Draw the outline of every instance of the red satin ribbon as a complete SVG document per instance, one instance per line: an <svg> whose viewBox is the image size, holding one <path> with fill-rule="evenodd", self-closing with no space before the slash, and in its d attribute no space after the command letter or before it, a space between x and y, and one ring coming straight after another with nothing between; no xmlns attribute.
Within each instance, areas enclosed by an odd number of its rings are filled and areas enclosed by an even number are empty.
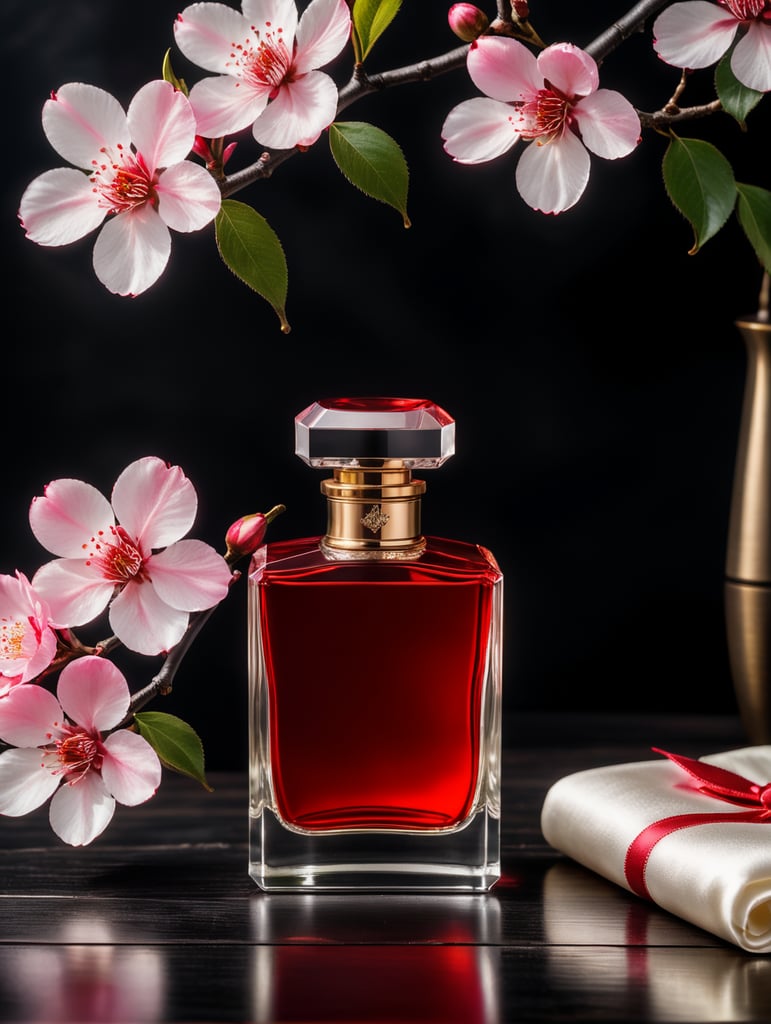
<svg viewBox="0 0 771 1024"><path fill-rule="evenodd" d="M666 836L677 830L702 824L742 822L771 824L771 784L759 785L728 770L693 759L652 747L654 752L661 754L683 768L697 783L697 791L739 806L752 808L743 812L715 812L689 813L671 816L655 822L643 829L628 847L624 866L625 876L632 890L641 897L651 899L645 879L645 872L648 860L655 845Z"/></svg>

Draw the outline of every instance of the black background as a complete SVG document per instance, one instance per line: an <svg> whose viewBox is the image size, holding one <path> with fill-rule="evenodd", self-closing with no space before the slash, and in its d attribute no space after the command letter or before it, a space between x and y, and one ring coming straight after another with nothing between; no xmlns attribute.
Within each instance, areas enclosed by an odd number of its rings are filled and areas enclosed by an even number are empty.
<svg viewBox="0 0 771 1024"><path fill-rule="evenodd" d="M723 561L745 362L735 319L756 309L761 270L734 221L694 256L690 228L667 200L659 170L667 139L648 131L632 156L613 163L593 158L590 184L579 206L557 217L534 213L517 197L513 178L515 155L476 168L456 166L441 148L440 127L452 105L477 93L463 71L365 98L344 115L379 125L400 143L411 170L408 231L395 211L354 191L333 165L325 139L237 197L262 212L283 242L289 266L289 336L282 335L273 310L234 278L216 256L212 229L173 239L171 263L157 285L136 300L110 296L96 280L90 266L93 237L64 249L44 250L27 241L15 218L19 197L32 177L63 162L43 138L39 110L51 90L78 79L106 88L126 105L139 86L159 75L165 49L190 85L201 75L173 49L172 24L180 5L162 0L137 0L131 5L70 0L66 5L6 0L1 18L6 80L2 237L5 260L5 454L0 572L33 571L50 557L33 538L26 523L29 499L54 477L78 476L108 493L117 474L134 458L153 453L182 466L199 491L199 515L192 534L220 547L230 521L282 501L289 509L272 527L273 538L322 533L325 516L318 475L293 455L293 417L315 398L335 394L425 395L457 418L457 456L427 477L424 530L483 543L496 553L506 576L505 709L668 710L691 714L735 709L724 641L722 597ZM153 706L186 717L203 737L210 768L244 767L246 760L245 586L242 579L194 644L171 696ZM373 72L441 53L458 45L446 24L447 2L404 0L403 9L367 63ZM662 107L679 78L653 55L648 28L603 62L602 85L620 89L640 109ZM767 187L767 114L763 105L750 116L747 134L725 116L680 130L715 141L732 160L739 179ZM624 3L533 3L533 24L547 41L589 42L627 9ZM133 686L147 681L158 664L151 658L129 663ZM240 140L230 170L249 163L256 151L248 131ZM348 79L348 51L329 69L340 85ZM695 75L688 96L697 101L702 77Z"/></svg>

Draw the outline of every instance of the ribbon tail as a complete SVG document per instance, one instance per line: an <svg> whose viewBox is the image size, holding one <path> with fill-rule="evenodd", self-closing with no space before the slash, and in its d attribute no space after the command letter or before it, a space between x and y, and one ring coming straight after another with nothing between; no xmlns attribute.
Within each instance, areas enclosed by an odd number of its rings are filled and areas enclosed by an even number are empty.
<svg viewBox="0 0 771 1024"><path fill-rule="evenodd" d="M760 800L759 795L763 787L727 769L698 760L653 747L653 751L666 757L685 771L712 794L743 803L759 804Z"/></svg>
<svg viewBox="0 0 771 1024"><path fill-rule="evenodd" d="M685 828L704 824L719 823L745 823L750 822L771 824L771 818L763 808L745 812L705 813L688 813L665 818L651 824L641 831L628 848L624 864L624 873L628 884L632 891L641 897L652 901L645 877L646 868L650 855L658 842L673 832Z"/></svg>

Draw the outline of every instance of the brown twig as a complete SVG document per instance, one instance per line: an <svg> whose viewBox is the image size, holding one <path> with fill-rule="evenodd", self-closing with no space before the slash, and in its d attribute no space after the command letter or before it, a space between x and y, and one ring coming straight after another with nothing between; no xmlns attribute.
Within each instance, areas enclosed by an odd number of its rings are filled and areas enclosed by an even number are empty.
<svg viewBox="0 0 771 1024"><path fill-rule="evenodd" d="M584 48L599 64L610 53L616 49L627 39L636 32L642 31L647 20L655 14L667 4L670 0L641 0L621 18L610 26Z"/></svg>
<svg viewBox="0 0 771 1024"><path fill-rule="evenodd" d="M674 107L669 105L656 112L646 112L638 111L641 124L644 128L649 128L657 131L661 131L672 125L709 116L722 110L722 104L718 99L708 103L685 108Z"/></svg>

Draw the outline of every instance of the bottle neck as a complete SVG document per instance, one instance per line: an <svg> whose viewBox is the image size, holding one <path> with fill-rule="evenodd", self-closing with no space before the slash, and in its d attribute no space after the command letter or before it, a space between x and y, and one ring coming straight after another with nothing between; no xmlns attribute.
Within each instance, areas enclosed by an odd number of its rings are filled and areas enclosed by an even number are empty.
<svg viewBox="0 0 771 1024"><path fill-rule="evenodd" d="M363 460L359 465L335 469L333 478L322 481L321 490L327 499L327 532L321 542L321 549L327 557L334 559L406 559L418 557L425 548L425 540L421 534L421 498L425 491L425 481L413 479L410 470L399 460Z"/></svg>

